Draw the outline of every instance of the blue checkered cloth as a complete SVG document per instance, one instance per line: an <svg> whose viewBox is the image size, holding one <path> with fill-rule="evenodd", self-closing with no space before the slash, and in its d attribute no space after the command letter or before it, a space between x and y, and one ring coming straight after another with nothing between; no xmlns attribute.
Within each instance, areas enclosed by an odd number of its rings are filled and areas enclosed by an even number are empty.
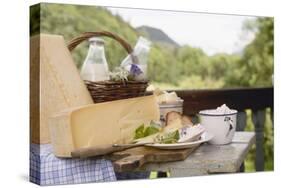
<svg viewBox="0 0 281 188"><path fill-rule="evenodd" d="M116 178L113 167L111 162L107 160L99 158L85 159L66 159L58 158L53 154L52 150L52 146L49 144L30 144L30 181L37 184L42 185L72 184L79 183L98 182L115 181Z"/></svg>

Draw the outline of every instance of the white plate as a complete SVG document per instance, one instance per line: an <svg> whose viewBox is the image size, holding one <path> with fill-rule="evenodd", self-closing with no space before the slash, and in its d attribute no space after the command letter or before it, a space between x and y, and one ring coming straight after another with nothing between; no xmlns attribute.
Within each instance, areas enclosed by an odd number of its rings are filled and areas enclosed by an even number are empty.
<svg viewBox="0 0 281 188"><path fill-rule="evenodd" d="M192 142L186 142L170 144L156 144L158 143L152 144L145 144L145 146L154 147L154 148L163 149L181 149L192 148L197 146L205 142L206 142L210 141L213 137L213 135L209 133L205 132L204 132L199 140Z"/></svg>

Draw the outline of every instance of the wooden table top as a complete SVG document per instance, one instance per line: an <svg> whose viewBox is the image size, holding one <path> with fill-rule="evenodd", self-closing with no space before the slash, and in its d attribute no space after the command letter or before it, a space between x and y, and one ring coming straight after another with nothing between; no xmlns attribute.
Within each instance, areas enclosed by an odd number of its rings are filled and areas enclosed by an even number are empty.
<svg viewBox="0 0 281 188"><path fill-rule="evenodd" d="M241 165L245 159L247 154L252 146L255 142L255 132L236 132L233 139L232 143L225 145L211 145L206 143L202 145L187 158L183 161L170 162L160 163L152 163L146 164L140 168L141 170L150 171L169 171L172 177L181 177L201 175L221 173L231 173L238 172Z"/></svg>

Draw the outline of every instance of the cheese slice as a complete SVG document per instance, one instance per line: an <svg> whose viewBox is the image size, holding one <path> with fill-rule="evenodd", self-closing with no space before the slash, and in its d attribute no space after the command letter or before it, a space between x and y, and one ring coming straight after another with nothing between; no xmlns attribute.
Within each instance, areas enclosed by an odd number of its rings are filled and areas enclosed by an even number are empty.
<svg viewBox="0 0 281 188"><path fill-rule="evenodd" d="M158 121L160 117L158 105L155 96L147 96L109 102L94 104L62 112L52 117L49 128L50 128L51 137L55 155L61 157L71 157L71 151L77 149L93 147L108 144L112 144L116 143L121 144L128 143L134 140L133 139L135 130L142 124L148 124L152 120Z"/></svg>
<svg viewBox="0 0 281 188"><path fill-rule="evenodd" d="M31 141L34 143L50 143L49 128L48 129L49 117L53 114L59 112L64 109L84 105L92 104L93 101L82 79L81 78L70 53L62 36L56 35L41 34L31 37L30 43L30 107Z"/></svg>

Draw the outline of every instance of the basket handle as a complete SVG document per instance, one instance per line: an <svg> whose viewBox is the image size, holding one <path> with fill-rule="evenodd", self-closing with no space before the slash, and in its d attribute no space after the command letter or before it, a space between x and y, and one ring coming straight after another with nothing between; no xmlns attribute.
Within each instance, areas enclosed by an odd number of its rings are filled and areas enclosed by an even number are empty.
<svg viewBox="0 0 281 188"><path fill-rule="evenodd" d="M132 55L133 50L130 44L128 43L123 39L117 35L113 33L106 31L101 31L99 32L85 32L69 41L68 45L67 46L71 53L73 49L74 49L82 42L92 37L99 37L103 36L111 38L115 40L126 50L129 55L131 55L133 63L137 63L138 62L137 57Z"/></svg>

